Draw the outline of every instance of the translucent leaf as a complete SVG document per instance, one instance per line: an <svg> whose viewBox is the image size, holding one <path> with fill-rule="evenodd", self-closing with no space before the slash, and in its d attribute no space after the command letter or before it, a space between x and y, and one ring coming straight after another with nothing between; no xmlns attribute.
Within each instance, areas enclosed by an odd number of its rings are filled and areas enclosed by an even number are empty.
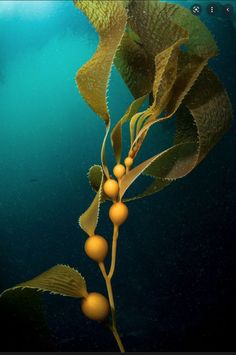
<svg viewBox="0 0 236 355"><path fill-rule="evenodd" d="M129 33L125 33L123 37L120 45L116 54L114 62L124 81L135 98L138 98L150 92L151 93L154 76L155 66L154 68L154 63L149 57L142 45L136 42L131 38Z"/></svg>
<svg viewBox="0 0 236 355"><path fill-rule="evenodd" d="M34 289L38 291L47 292L54 294L59 294L64 296L68 296L76 298L82 298L87 296L87 292L86 283L84 279L78 271L66 265L56 265L47 271L32 279L28 281L19 284L15 286L4 291L1 295L2 296L7 293L13 291L17 289L23 289L27 288Z"/></svg>
<svg viewBox="0 0 236 355"><path fill-rule="evenodd" d="M151 195L160 191L166 187L171 184L172 180L163 179L159 178L155 178L155 179L148 188L145 189L143 193L141 193L133 197L123 199L124 202L128 202L136 200Z"/></svg>
<svg viewBox="0 0 236 355"><path fill-rule="evenodd" d="M103 179L104 181L102 168L100 166L100 169L102 176L99 189L94 199L88 209L80 216L79 220L79 224L80 226L89 236L94 235L96 227L98 222L100 206L103 188Z"/></svg>
<svg viewBox="0 0 236 355"><path fill-rule="evenodd" d="M121 158L122 150L122 125L126 122L130 120L133 115L137 112L140 107L144 102L148 95L145 95L133 101L131 105L129 107L124 116L119 120L114 128L111 133L111 140L116 160L117 163L119 163Z"/></svg>
<svg viewBox="0 0 236 355"><path fill-rule="evenodd" d="M174 84L176 80L178 68L180 51L179 48L180 45L187 41L187 33L183 32L183 37L179 38L176 42L162 52L156 55L155 60L155 78L153 86L153 97L154 101L149 110L153 115L158 116L165 108L169 101L171 95L171 91Z"/></svg>
<svg viewBox="0 0 236 355"><path fill-rule="evenodd" d="M134 32L138 35L147 54L153 62L157 54L172 46L175 43L181 38L185 37L186 31L180 26L172 21L171 20L171 16L176 9L171 7L167 3L163 3L156 1L148 0L150 1L131 1L129 7L129 15L128 24Z"/></svg>
<svg viewBox="0 0 236 355"><path fill-rule="evenodd" d="M77 72L76 78L77 84L81 94L90 106L104 121L106 125L106 131L101 150L101 159L104 172L107 178L109 178L109 173L105 159L105 146L110 127L110 119L107 101L107 94L111 70L115 55L125 30L127 19L127 15L124 2L120 1L92 0L73 0L76 7L83 11L95 28L99 35L100 39L99 44L95 53L91 59Z"/></svg>
<svg viewBox="0 0 236 355"><path fill-rule="evenodd" d="M128 23L129 29L122 39L120 46L115 59L115 64L120 72L123 79L126 83L135 98L151 92L155 75L155 56L174 44L181 38L186 37L186 31L177 24L170 21L170 16L173 12L166 6L160 8L157 1L130 1L129 6L129 12Z"/></svg>
<svg viewBox="0 0 236 355"><path fill-rule="evenodd" d="M232 118L232 108L227 94L220 82L209 68L205 68L200 75L197 81L184 101L185 109L181 108L178 113L175 144L174 146L140 164L123 177L120 184L121 195L122 197L128 188L137 178L142 172L161 180L157 180L143 193L135 198L140 198L160 190L160 188L168 185L168 181L171 182L186 175L194 169L229 128Z"/></svg>
<svg viewBox="0 0 236 355"><path fill-rule="evenodd" d="M182 177L188 173L194 156L196 160L196 155L197 143L190 142L176 145L152 157L140 164L134 168L127 174L121 179L120 186L120 196L122 197L131 184L143 173L155 177L170 180L174 180L178 178Z"/></svg>
<svg viewBox="0 0 236 355"><path fill-rule="evenodd" d="M76 76L76 80L81 94L94 111L107 123L110 121L106 97L111 69L115 54L124 33L127 19L126 10L121 1L88 0L74 0L75 6L84 12L95 28L99 35L100 41L95 54L78 72Z"/></svg>
<svg viewBox="0 0 236 355"><path fill-rule="evenodd" d="M135 142L139 140L142 135L149 130L152 125L161 121L162 120L171 118L175 113L181 104L185 97L191 89L200 74L206 65L209 58L204 59L195 55L191 55L187 53L183 53L179 52L178 59L177 77L169 94L168 103L165 109L167 116L160 119L154 115L151 119L147 121L136 137ZM158 114L158 112L155 113Z"/></svg>
<svg viewBox="0 0 236 355"><path fill-rule="evenodd" d="M212 35L208 29L200 19L199 17L192 14L190 10L186 8L176 4L167 4L167 7L174 9L174 11L172 10L171 20L176 23L182 27L187 31L189 35L189 39L186 45L188 49L189 54L193 54L204 58L208 58L217 55L218 51L216 43ZM161 2L158 6L162 6Z"/></svg>

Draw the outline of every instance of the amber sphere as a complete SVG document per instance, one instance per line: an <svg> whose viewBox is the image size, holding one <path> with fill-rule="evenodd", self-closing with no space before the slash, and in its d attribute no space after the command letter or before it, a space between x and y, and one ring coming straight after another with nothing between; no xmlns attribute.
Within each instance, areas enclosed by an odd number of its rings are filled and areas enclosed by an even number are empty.
<svg viewBox="0 0 236 355"><path fill-rule="evenodd" d="M110 208L109 212L109 216L114 225L116 225L118 226L124 223L128 216L128 209L126 205L122 202L116 202L118 203L114 203Z"/></svg>
<svg viewBox="0 0 236 355"><path fill-rule="evenodd" d="M94 235L89 237L88 237L85 243L84 248L87 255L89 257L93 260L97 262L103 262L108 252L108 244L106 240L106 239L99 235Z"/></svg>
<svg viewBox="0 0 236 355"><path fill-rule="evenodd" d="M113 179L109 179L104 183L103 188L103 189L106 195L113 200L115 200L117 198L119 191L119 186L117 181Z"/></svg>
<svg viewBox="0 0 236 355"><path fill-rule="evenodd" d="M125 173L125 169L124 165L120 164L116 164L113 170L113 172L114 174L117 179L121 179L122 177Z"/></svg>
<svg viewBox="0 0 236 355"><path fill-rule="evenodd" d="M131 157L127 157L124 161L126 167L130 168L133 164L133 159Z"/></svg>
<svg viewBox="0 0 236 355"><path fill-rule="evenodd" d="M92 320L101 321L105 320L108 316L110 311L109 303L106 297L99 293L93 292L91 294L90 292L86 298L82 299L81 306L82 311L84 315L88 318Z"/></svg>

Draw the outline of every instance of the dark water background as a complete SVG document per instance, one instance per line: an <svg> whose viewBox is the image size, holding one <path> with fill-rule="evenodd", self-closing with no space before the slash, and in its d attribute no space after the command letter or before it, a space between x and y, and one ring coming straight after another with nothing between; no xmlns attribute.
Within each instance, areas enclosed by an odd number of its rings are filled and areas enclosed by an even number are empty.
<svg viewBox="0 0 236 355"><path fill-rule="evenodd" d="M99 38L85 17L68 1L38 1L15 4L9 0L10 11L0 3L0 253L0 290L30 278L59 263L68 264L79 269L86 279L89 291L105 292L104 283L96 265L85 256L83 248L86 237L77 225L77 219L93 198L86 174L90 166L100 162L100 150L104 129L103 123L90 109L81 97L75 85L75 73L94 53ZM235 224L236 177L235 158L236 147L234 122L230 130L197 169L183 179L173 184L158 194L130 204L130 219L121 229L116 271L113 283L118 314L118 327L128 351L206 351L235 350L234 334L236 311L235 273L236 259ZM57 350L66 351L116 351L117 347L109 331L98 324L88 320L81 314L79 301L64 297L43 295L44 312ZM236 53L234 27L231 19L219 13L215 16L207 15L204 9L202 18L214 35L220 49L220 56L211 61L211 66L221 79L229 93L234 109L236 105L235 72ZM109 94L110 111L114 122L124 113L132 98L115 69L113 69ZM6 343L2 342L3 350L44 350L49 348L37 334L24 343L28 330L23 325L19 330L22 337L22 345L16 330L6 330ZM141 153L143 157L149 157L158 149L165 147L173 130L169 123L161 128L155 128ZM107 216L108 206L103 206L97 232L110 238L112 229ZM109 164L115 164L111 153L108 149ZM181 2L189 7L192 1Z"/></svg>

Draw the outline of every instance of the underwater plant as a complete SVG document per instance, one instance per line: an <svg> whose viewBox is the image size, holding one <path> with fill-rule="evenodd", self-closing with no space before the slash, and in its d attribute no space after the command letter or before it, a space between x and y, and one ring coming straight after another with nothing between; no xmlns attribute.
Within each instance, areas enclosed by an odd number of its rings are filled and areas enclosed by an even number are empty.
<svg viewBox="0 0 236 355"><path fill-rule="evenodd" d="M200 163L229 128L232 118L232 110L229 98L223 86L208 65L208 60L218 54L217 46L211 34L202 22L188 10L178 5L156 1L125 0L121 1L93 0L74 0L74 5L86 15L99 34L100 40L95 55L77 72L76 79L79 91L87 103L105 123L105 133L101 149L101 165L93 165L88 172L88 178L95 195L91 204L78 220L81 229L88 235L83 249L88 257L97 263L106 284L107 296L97 292L88 292L86 281L76 269L66 265L57 265L36 277L4 291L1 296L17 290L28 288L81 299L81 310L89 319L108 324L121 352L125 351L116 325L116 311L112 285L116 262L116 253L120 226L127 220L129 213L128 202L156 193L175 181L187 175ZM127 110L110 132L111 122L108 106L107 94L111 71L113 64L115 65L134 98ZM144 141L153 125L160 124L167 120L172 120L175 127L175 139L170 147L140 163L135 165L135 160ZM103 236L96 234L101 205L107 202L111 204L109 211L109 217L113 225L113 236L110 244ZM151 184L138 194L130 197L124 197L131 186L141 174L148 176L152 179ZM109 133L116 163L111 172L106 162L105 149ZM127 148L122 139L122 130L125 123L129 124L130 144ZM110 267L107 272L104 261L108 254L111 245L111 258ZM149 99L149 106L141 111L142 105ZM122 150L126 151L123 160Z"/></svg>

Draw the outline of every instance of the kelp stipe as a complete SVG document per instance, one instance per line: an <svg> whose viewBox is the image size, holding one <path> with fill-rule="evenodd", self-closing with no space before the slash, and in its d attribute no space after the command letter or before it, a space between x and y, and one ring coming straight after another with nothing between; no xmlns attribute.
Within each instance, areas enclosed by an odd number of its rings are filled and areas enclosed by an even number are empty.
<svg viewBox="0 0 236 355"><path fill-rule="evenodd" d="M84 247L86 255L97 263L105 280L108 298L97 292L88 292L85 280L77 270L65 265L57 265L31 280L4 291L2 295L17 289L29 288L81 299L81 310L90 319L108 323L121 352L125 351L117 329L115 305L111 281L115 271L117 245L120 226L127 220L129 213L127 202L156 193L177 179L184 177L198 165L229 128L232 117L231 105L226 91L216 76L207 65L209 59L218 54L217 46L212 36L204 24L188 10L178 5L154 1L129 0L124 1L90 0L74 0L74 5L87 16L98 33L100 38L98 47L92 58L76 73L76 81L81 94L88 104L105 123L104 139L101 149L101 166L95 164L89 169L88 178L95 195L91 205L80 217L78 222L81 228L88 236ZM111 70L114 63L134 97L133 101L123 116L115 125L110 136L116 162L111 175L105 159L105 146L110 130L111 120L108 108L107 95ZM176 115L176 129L174 145L135 166L135 159L151 127ZM105 267L104 261L109 252L109 244L104 237L96 234L101 204L106 202L112 203L108 213L113 226L113 235L111 243L111 263L108 272ZM142 174L150 176L153 180L151 185L137 195L124 198L130 186ZM122 131L124 123L129 123L130 147L122 147ZM143 111L138 111L148 97L151 98L149 107ZM122 148L126 153L122 163Z"/></svg>

